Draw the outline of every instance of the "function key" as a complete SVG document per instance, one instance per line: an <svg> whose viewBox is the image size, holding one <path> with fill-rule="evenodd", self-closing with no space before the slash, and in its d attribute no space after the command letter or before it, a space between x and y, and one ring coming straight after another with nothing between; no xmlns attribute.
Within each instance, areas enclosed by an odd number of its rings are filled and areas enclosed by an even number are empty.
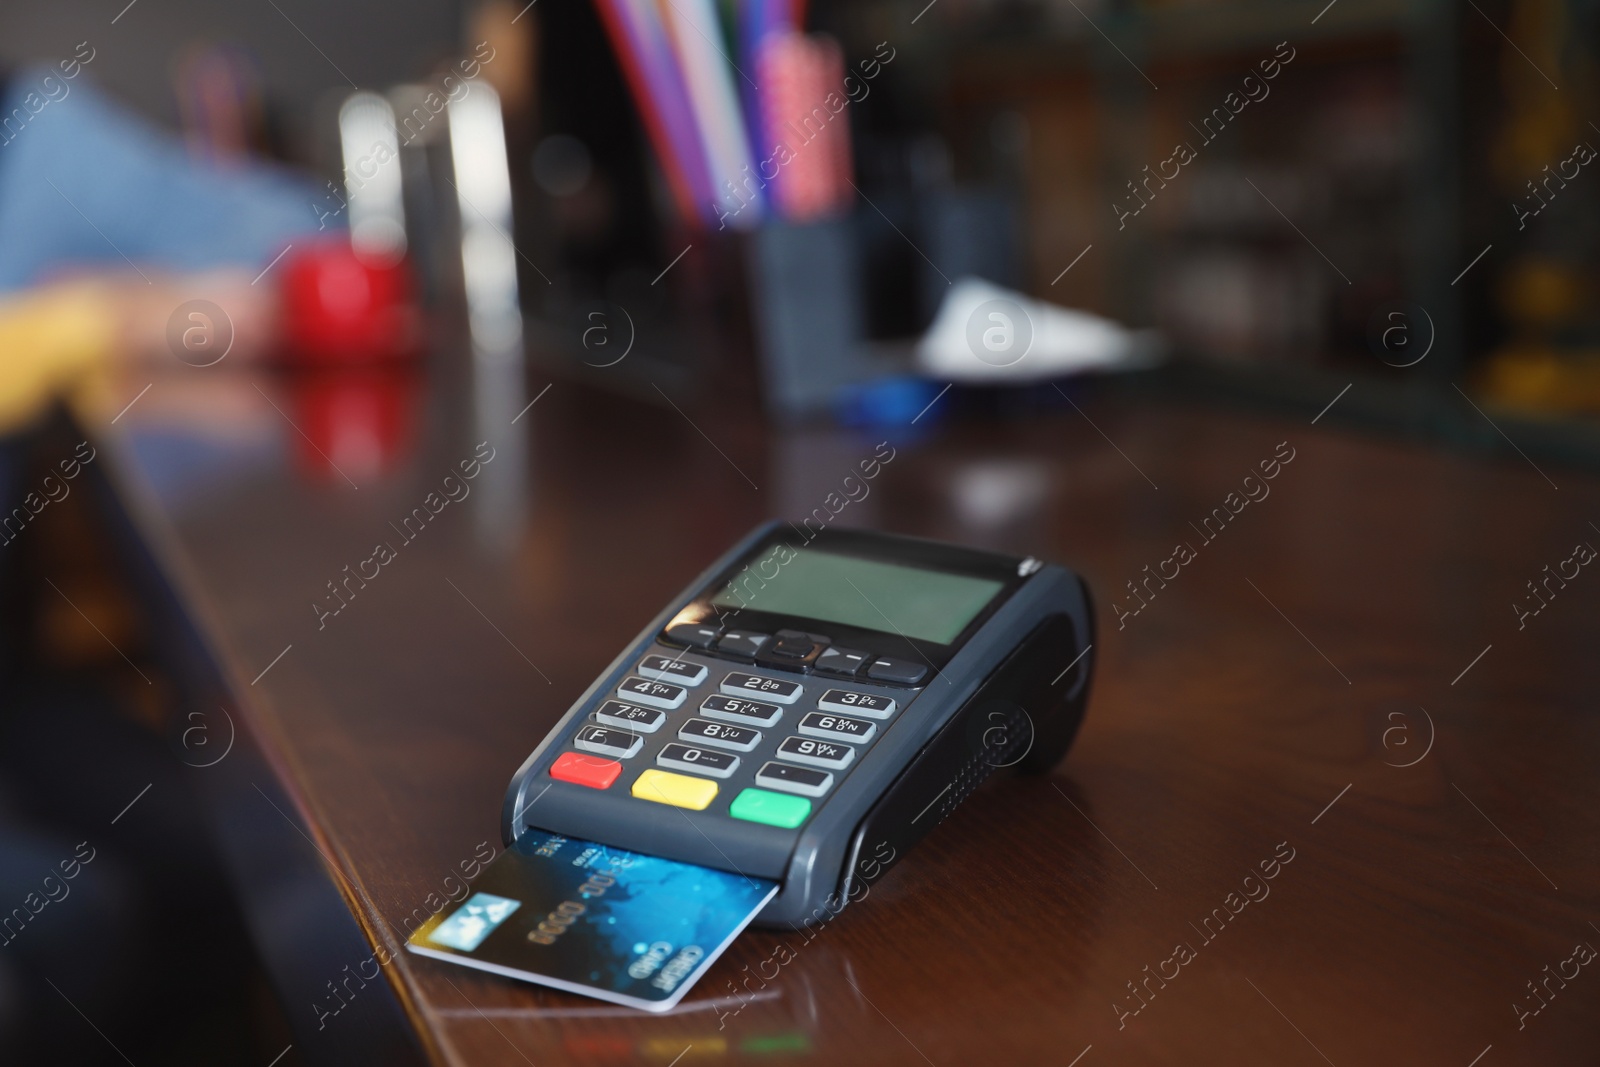
<svg viewBox="0 0 1600 1067"><path fill-rule="evenodd" d="M777 754L781 759L831 769L841 769L849 765L855 757L856 750L848 745L800 737L792 736L785 739L778 747Z"/></svg>
<svg viewBox="0 0 1600 1067"><path fill-rule="evenodd" d="M798 828L810 814L812 805L809 800L748 787L739 794L729 808L729 815L734 818L760 823L784 829Z"/></svg>
<svg viewBox="0 0 1600 1067"><path fill-rule="evenodd" d="M647 678L676 683L685 686L695 686L706 680L708 669L704 665L684 660L670 658L665 656L653 655L645 658L637 669L639 674Z"/></svg>
<svg viewBox="0 0 1600 1067"><path fill-rule="evenodd" d="M720 653L752 660L765 643L770 640L770 635L754 632L730 630L723 634L716 644L715 649Z"/></svg>
<svg viewBox="0 0 1600 1067"><path fill-rule="evenodd" d="M722 695L714 695L706 698L700 706L700 713L707 718L753 726L770 727L777 723L782 715L783 709L777 705Z"/></svg>
<svg viewBox="0 0 1600 1067"><path fill-rule="evenodd" d="M684 740L740 752L750 751L761 741L761 732L750 728L698 719L691 719L680 728L679 737Z"/></svg>
<svg viewBox="0 0 1600 1067"><path fill-rule="evenodd" d="M622 764L614 760L604 759L575 752L566 752L559 756L550 767L550 776L555 779L598 789L607 789L621 773Z"/></svg>
<svg viewBox="0 0 1600 1067"><path fill-rule="evenodd" d="M715 642L721 631L721 626L713 621L700 623L679 623L667 627L664 632L666 638L675 643L697 648L710 648Z"/></svg>
<svg viewBox="0 0 1600 1067"><path fill-rule="evenodd" d="M802 685L794 681L775 679L739 672L728 673L719 686L722 693L735 696L760 697L783 704L793 704L802 694Z"/></svg>
<svg viewBox="0 0 1600 1067"><path fill-rule="evenodd" d="M783 669L800 670L814 661L818 654L826 648L827 642L812 635L797 631L783 630L778 632L773 640L765 644L755 658L758 663Z"/></svg>
<svg viewBox="0 0 1600 1067"><path fill-rule="evenodd" d="M607 700L594 714L595 720L602 724L642 733L654 733L666 719L664 711L647 708L614 700Z"/></svg>
<svg viewBox="0 0 1600 1067"><path fill-rule="evenodd" d="M754 777L758 785L806 796L820 796L833 785L833 775L829 772L809 767L799 767L776 762L766 762Z"/></svg>
<svg viewBox="0 0 1600 1067"><path fill-rule="evenodd" d="M582 751L621 758L627 758L637 754L643 744L642 737L624 730L588 725L580 728L574 738L574 746Z"/></svg>
<svg viewBox="0 0 1600 1067"><path fill-rule="evenodd" d="M886 658L878 658L867 667L866 676L874 680L910 685L919 683L928 671L925 665L906 660Z"/></svg>
<svg viewBox="0 0 1600 1067"><path fill-rule="evenodd" d="M810 712L803 717L797 727L799 733L808 736L849 742L864 743L873 737L877 728L877 724L866 720L820 712Z"/></svg>
<svg viewBox="0 0 1600 1067"><path fill-rule="evenodd" d="M823 650L813 664L815 670L846 677L855 677L870 661L872 657L867 653L835 646Z"/></svg>
<svg viewBox="0 0 1600 1067"><path fill-rule="evenodd" d="M640 677L629 677L622 682L618 690L619 695L641 704L672 710L682 705L687 695L687 690L679 686Z"/></svg>
<svg viewBox="0 0 1600 1067"><path fill-rule="evenodd" d="M645 770L633 783L631 791L632 797L694 810L704 810L717 795L718 787L716 783L707 779L688 776L654 768Z"/></svg>
<svg viewBox="0 0 1600 1067"><path fill-rule="evenodd" d="M894 699L879 695L863 693L840 689L830 689L819 698L818 707L823 710L844 712L863 715L876 719L888 719L895 711L898 705Z"/></svg>
<svg viewBox="0 0 1600 1067"><path fill-rule="evenodd" d="M656 760L660 766L697 773L719 778L727 778L736 770L740 761L738 756L674 742L664 746Z"/></svg>

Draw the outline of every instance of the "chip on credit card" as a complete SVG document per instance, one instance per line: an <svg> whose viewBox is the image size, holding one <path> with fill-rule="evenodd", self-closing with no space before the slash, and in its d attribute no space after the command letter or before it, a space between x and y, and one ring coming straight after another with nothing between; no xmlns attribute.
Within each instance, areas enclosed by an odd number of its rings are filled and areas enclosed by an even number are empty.
<svg viewBox="0 0 1600 1067"><path fill-rule="evenodd" d="M666 1011L676 1004L777 891L778 883L628 851L531 829L482 871L465 900L433 916L407 940L412 952L649 1011Z"/></svg>

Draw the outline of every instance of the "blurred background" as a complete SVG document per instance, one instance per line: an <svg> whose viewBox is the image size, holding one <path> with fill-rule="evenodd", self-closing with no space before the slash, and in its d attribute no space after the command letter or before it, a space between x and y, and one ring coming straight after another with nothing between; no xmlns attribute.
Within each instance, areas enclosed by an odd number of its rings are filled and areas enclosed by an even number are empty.
<svg viewBox="0 0 1600 1067"><path fill-rule="evenodd" d="M357 91L376 95L375 123L397 129L396 162L366 186L369 212L390 212L434 311L460 304L462 231L495 214L451 178L449 132L453 93L488 85L506 133L482 166L505 169L512 207L504 212L527 349L535 362L651 397L650 380L699 390L745 380L777 415L886 418L953 379L977 387L1136 367L1141 383L1314 412L1349 381L1365 383L1330 417L1488 446L1497 438L1461 405L1457 388L1516 419L1524 445L1586 461L1600 456L1590 420L1600 406L1595 314L1595 186L1583 164L1593 151L1595 5L1561 0L1250 2L1246 0L904 0L657 4L550 0L528 5L340 4L134 5L112 18L101 6L67 1L9 13L0 58L15 71L93 51L82 77L210 161L259 156L303 168L308 227L357 224L344 173L383 139L339 117ZM947 295L966 277L1106 319L1035 322L1032 360L963 377L929 332ZM634 339L625 363L600 345Z"/></svg>

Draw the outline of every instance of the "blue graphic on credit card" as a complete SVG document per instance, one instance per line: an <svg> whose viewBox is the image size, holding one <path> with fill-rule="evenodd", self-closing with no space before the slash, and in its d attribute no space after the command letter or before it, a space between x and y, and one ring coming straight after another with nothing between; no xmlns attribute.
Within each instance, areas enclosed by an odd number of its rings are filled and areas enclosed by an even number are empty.
<svg viewBox="0 0 1600 1067"><path fill-rule="evenodd" d="M480 874L473 884L474 895L456 910L435 916L408 939L411 951L656 1012L675 1005L722 951L778 891L778 883L530 829ZM509 906L490 914L494 903Z"/></svg>
<svg viewBox="0 0 1600 1067"><path fill-rule="evenodd" d="M480 892L470 897L459 909L429 934L429 940L447 947L469 952L475 950L492 931L521 906L519 901Z"/></svg>

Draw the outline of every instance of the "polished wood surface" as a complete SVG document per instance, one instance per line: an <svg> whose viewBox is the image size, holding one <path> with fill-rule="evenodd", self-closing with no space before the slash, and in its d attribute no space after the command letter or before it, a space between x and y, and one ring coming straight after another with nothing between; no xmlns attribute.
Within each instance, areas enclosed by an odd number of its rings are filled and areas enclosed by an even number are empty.
<svg viewBox="0 0 1600 1067"><path fill-rule="evenodd" d="M842 1064L1100 1063L1471 1064L1591 1062L1600 1038L1600 973L1583 961L1600 942L1598 572L1574 559L1574 545L1600 543L1600 481L1568 471L1456 456L1328 428L1091 391L1073 407L877 433L769 429L714 400L650 406L558 382L519 418L469 407L470 390L435 383L418 393L392 470L310 427L291 382L240 377L229 384L233 417L196 421L178 386L160 384L108 435L141 526L221 662L260 763L222 761L205 774L272 775L290 810L255 807L242 777L231 818L244 834L304 821L286 841L342 895L427 1056L448 1064L807 1062ZM1098 598L1097 676L1077 746L1049 777L996 777L839 918L809 933L745 932L674 1013L656 1017L405 955L402 938L497 836L502 793L517 764L648 617L737 536L767 516L808 514L885 438L896 456L836 521L1048 557L1083 572ZM308 1060L347 1022L314 966L279 973ZM411 541L397 527L482 440L495 452L463 501L444 506ZM329 589L382 541L396 553L334 616ZM282 901L257 932L293 947L309 936Z"/></svg>

